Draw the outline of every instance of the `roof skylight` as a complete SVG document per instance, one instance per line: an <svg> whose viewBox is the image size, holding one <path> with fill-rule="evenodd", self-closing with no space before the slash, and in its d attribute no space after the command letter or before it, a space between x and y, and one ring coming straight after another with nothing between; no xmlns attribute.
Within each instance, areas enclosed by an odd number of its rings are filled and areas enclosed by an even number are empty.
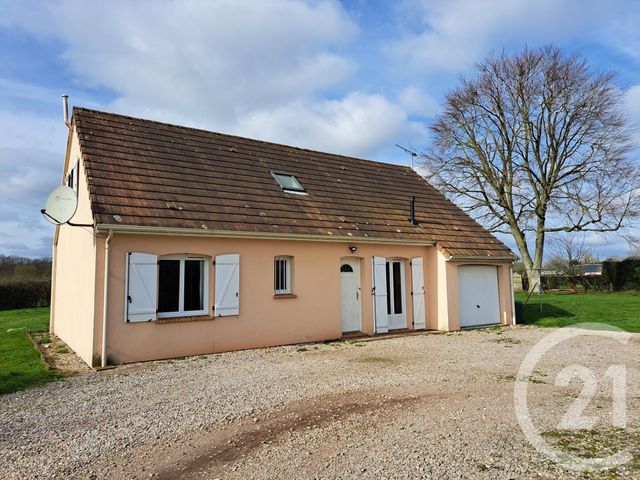
<svg viewBox="0 0 640 480"><path fill-rule="evenodd" d="M300 183L294 175L281 172L276 172L272 171L271 174L274 178L283 191L290 193L305 194L306 192L304 187Z"/></svg>

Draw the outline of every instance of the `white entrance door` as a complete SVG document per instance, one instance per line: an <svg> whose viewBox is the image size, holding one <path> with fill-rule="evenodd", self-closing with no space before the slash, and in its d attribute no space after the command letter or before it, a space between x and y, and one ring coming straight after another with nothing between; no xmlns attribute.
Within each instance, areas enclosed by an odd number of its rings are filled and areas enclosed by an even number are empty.
<svg viewBox="0 0 640 480"><path fill-rule="evenodd" d="M342 331L345 332L361 331L360 271L360 264L358 259L343 259L341 262L340 272L341 280L341 305Z"/></svg>
<svg viewBox="0 0 640 480"><path fill-rule="evenodd" d="M392 330L403 329L407 328L406 304L405 299L404 260L400 260L388 259L386 263L387 297L388 330Z"/></svg>
<svg viewBox="0 0 640 480"><path fill-rule="evenodd" d="M460 328L496 324L500 322L497 266L466 265L458 268L459 286Z"/></svg>

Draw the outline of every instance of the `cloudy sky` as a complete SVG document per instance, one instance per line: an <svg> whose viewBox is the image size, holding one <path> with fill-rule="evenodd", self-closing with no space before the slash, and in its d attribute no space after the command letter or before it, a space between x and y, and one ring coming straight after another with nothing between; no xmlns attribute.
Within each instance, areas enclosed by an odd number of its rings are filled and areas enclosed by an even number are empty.
<svg viewBox="0 0 640 480"><path fill-rule="evenodd" d="M28 256L50 256L52 228L38 213L49 191L59 184L67 137L60 105L60 94L68 93L73 104L333 152L398 163L410 164L409 157L393 145L398 143L421 151L429 143L429 120L439 111L444 95L473 64L494 49L518 50L551 42L586 57L597 70L616 70L620 88L627 90L627 107L632 118L640 120L640 4L634 1L548 0L450 0L364 1L201 0L113 1L109 2L0 0L0 228L0 253ZM627 243L615 237L588 237L600 256L626 254Z"/></svg>

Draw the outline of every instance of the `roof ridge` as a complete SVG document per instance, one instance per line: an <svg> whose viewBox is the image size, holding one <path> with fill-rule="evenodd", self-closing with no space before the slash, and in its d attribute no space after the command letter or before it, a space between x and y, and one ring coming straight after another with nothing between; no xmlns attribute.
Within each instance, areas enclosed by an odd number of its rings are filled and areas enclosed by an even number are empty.
<svg viewBox="0 0 640 480"><path fill-rule="evenodd" d="M365 162L380 165L390 166L395 168L409 170L424 179L421 175L420 175L412 168L407 165L404 165L369 159L313 149L298 147L286 144L226 133L201 128L193 127L139 117L116 113L103 111L79 106L74 106L72 112L81 111L140 121L150 123L193 131L239 139L247 141L288 148L305 152L309 152L324 155L331 155L353 161Z"/></svg>

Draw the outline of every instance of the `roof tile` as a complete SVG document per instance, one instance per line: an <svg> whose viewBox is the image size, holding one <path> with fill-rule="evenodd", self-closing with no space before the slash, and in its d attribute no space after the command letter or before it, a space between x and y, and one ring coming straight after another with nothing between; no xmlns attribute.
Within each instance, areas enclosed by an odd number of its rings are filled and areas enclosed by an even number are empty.
<svg viewBox="0 0 640 480"><path fill-rule="evenodd" d="M358 238L435 242L450 255L501 257L512 256L510 250L410 168L401 166L326 153L76 107L73 112L88 178L95 223L199 229L261 233L272 232L325 236L337 235ZM309 195L290 194L283 192L270 174L271 169L294 174ZM408 220L409 195L415 195L417 226L411 225Z"/></svg>

